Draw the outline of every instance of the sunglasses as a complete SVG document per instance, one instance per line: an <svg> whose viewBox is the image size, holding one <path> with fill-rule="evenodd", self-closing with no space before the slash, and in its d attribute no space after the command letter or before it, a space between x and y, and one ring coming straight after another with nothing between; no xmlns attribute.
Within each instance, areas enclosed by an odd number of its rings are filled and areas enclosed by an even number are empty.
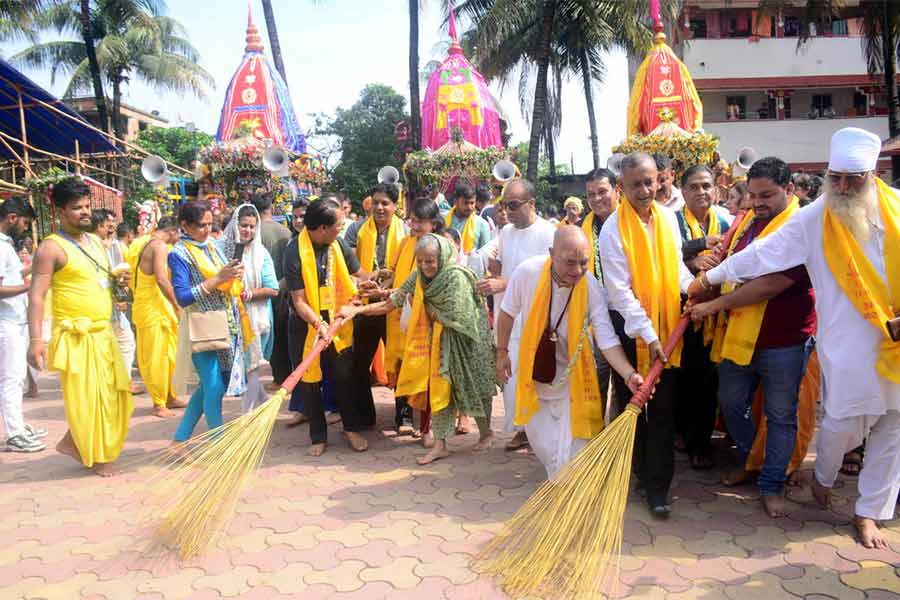
<svg viewBox="0 0 900 600"><path fill-rule="evenodd" d="M517 210L526 204L528 204L528 201L504 201L502 204L504 208L508 211L515 211Z"/></svg>
<svg viewBox="0 0 900 600"><path fill-rule="evenodd" d="M867 175L867 172L857 173L850 173L828 172L826 175L831 183L835 185L839 184L846 177L847 182L852 185L859 185L864 181Z"/></svg>

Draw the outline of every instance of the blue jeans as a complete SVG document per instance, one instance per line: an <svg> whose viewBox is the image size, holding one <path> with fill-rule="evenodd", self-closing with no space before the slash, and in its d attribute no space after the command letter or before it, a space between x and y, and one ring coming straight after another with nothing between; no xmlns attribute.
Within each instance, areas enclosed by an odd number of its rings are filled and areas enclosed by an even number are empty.
<svg viewBox="0 0 900 600"><path fill-rule="evenodd" d="M208 427L211 430L223 425L222 408L222 400L226 390L225 383L219 365L217 353L213 351L192 354L192 360L199 378L200 384L191 397L174 437L175 441L182 442L188 440L201 416L205 414Z"/></svg>
<svg viewBox="0 0 900 600"><path fill-rule="evenodd" d="M796 443L799 386L804 375L812 343L811 339L804 343L788 347L756 350L749 365L740 366L726 359L719 364L719 401L727 423L728 430L736 444L742 463L746 461L754 442L756 431L751 412L752 401L757 388L761 382L764 392L764 410L767 420L767 432L764 464L757 481L762 495L781 495L787 477L786 472Z"/></svg>

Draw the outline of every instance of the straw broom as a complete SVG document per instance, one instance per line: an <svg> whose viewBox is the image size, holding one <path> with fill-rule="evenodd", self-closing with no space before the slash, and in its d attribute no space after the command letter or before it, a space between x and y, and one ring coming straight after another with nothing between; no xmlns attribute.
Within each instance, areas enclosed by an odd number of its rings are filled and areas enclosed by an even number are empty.
<svg viewBox="0 0 900 600"><path fill-rule="evenodd" d="M649 399L653 387L665 365L658 359L651 367L642 384L622 413L575 456L554 481L545 481L476 557L473 564L477 571L498 576L505 592L514 598L533 597L594 600L615 587L618 575L624 520L630 481L637 419ZM664 346L664 354L669 357L689 324L689 316L683 315ZM719 255L722 259L743 216L741 211L725 235Z"/></svg>
<svg viewBox="0 0 900 600"><path fill-rule="evenodd" d="M236 504L246 484L261 463L283 401L292 391L314 360L329 344L345 320L337 319L330 326L326 338L318 340L306 357L268 400L249 413L219 427L195 437L185 444L192 445L182 453L167 453L163 461L165 467L154 478L159 483L153 494L162 500L150 514L156 524L153 533L153 546L176 552L183 561L195 557L213 544L221 534L234 512Z"/></svg>

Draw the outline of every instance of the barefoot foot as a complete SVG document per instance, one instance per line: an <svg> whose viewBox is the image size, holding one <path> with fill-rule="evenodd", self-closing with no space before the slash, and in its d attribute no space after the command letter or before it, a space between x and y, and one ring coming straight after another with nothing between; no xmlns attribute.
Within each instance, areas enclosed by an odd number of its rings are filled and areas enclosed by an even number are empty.
<svg viewBox="0 0 900 600"><path fill-rule="evenodd" d="M325 452L326 448L326 443L318 443L310 446L306 453L309 457L319 457Z"/></svg>
<svg viewBox="0 0 900 600"><path fill-rule="evenodd" d="M357 452L365 452L368 448L368 442L360 433L345 431L344 435L352 449Z"/></svg>
<svg viewBox="0 0 900 600"><path fill-rule="evenodd" d="M430 431L422 435L422 444L424 448L429 449L433 448L435 444L433 433Z"/></svg>
<svg viewBox="0 0 900 600"><path fill-rule="evenodd" d="M823 509L827 509L830 507L831 489L819 483L814 474L813 473L811 480L811 488L813 496L818 505Z"/></svg>
<svg viewBox="0 0 900 600"><path fill-rule="evenodd" d="M492 446L494 437L492 432L487 434L480 436L479 440L476 444L473 449L475 451L484 451L490 449Z"/></svg>
<svg viewBox="0 0 900 600"><path fill-rule="evenodd" d="M170 409L175 409L184 408L188 406L188 401L184 400L180 400L176 398L171 398L167 400L166 407Z"/></svg>
<svg viewBox="0 0 900 600"><path fill-rule="evenodd" d="M525 446L529 445L528 439L526 433L523 431L518 431L510 441L505 445L505 450L510 451L514 451L519 449Z"/></svg>
<svg viewBox="0 0 900 600"><path fill-rule="evenodd" d="M762 495L760 500L765 511L770 518L779 518L786 515L786 499L781 495Z"/></svg>
<svg viewBox="0 0 900 600"><path fill-rule="evenodd" d="M861 542L866 548L873 549L887 549L888 545L886 536L882 534L875 520L868 518L856 515L853 520Z"/></svg>
<svg viewBox="0 0 900 600"><path fill-rule="evenodd" d="M291 417L285 424L285 428L292 428L300 425L308 421L307 417L302 413L294 413Z"/></svg>
<svg viewBox="0 0 900 600"><path fill-rule="evenodd" d="M165 418L173 416L176 414L166 406L154 406L153 411L153 415L160 418Z"/></svg>
<svg viewBox="0 0 900 600"><path fill-rule="evenodd" d="M742 467L738 467L728 472L721 477L721 483L730 487L739 485L749 481L752 477L752 473L746 470Z"/></svg>
<svg viewBox="0 0 900 600"><path fill-rule="evenodd" d="M417 458L417 463L420 465L426 465L449 456L449 452L444 444L439 444L434 447L425 455Z"/></svg>
<svg viewBox="0 0 900 600"><path fill-rule="evenodd" d="M70 432L67 432L60 442L56 445L56 451L62 454L69 456L81 464L82 460L77 448L75 445Z"/></svg>
<svg viewBox="0 0 900 600"><path fill-rule="evenodd" d="M96 463L93 467L93 472L97 475L104 478L119 475L121 471L115 467L114 463Z"/></svg>

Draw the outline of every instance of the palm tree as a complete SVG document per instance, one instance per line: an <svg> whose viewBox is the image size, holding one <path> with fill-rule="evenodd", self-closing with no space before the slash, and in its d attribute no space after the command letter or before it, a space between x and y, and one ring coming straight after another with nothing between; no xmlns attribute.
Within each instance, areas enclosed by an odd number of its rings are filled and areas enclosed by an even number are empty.
<svg viewBox="0 0 900 600"><path fill-rule="evenodd" d="M272 53L274 63L277 70L287 85L287 79L278 36L271 0L262 0L263 9L267 30L270 48Z"/></svg>
<svg viewBox="0 0 900 600"><path fill-rule="evenodd" d="M421 0L409 0L409 74L411 131L412 145L415 150L421 146L421 107L419 81L419 56L418 52L419 40L419 4Z"/></svg>
<svg viewBox="0 0 900 600"><path fill-rule="evenodd" d="M183 26L173 19L161 14L162 0L95 0L90 16L89 30L96 42L96 61L104 83L113 91L112 124L116 136L122 138L121 102L123 85L135 76L159 91L191 92L202 98L214 84L212 76L199 65L199 54L187 39ZM97 86L91 64L90 45L81 40L64 40L36 44L11 57L12 63L33 68L50 68L52 82L61 73L71 74L63 97L70 98L93 87L96 96ZM72 34L85 31L83 5L88 0L63 0L39 16L36 24L41 30L54 29L59 32ZM101 89L98 98L98 109L105 98Z"/></svg>
<svg viewBox="0 0 900 600"><path fill-rule="evenodd" d="M93 37L93 27L89 0L80 0L80 6L79 17L84 50L88 62L93 90L101 128L108 133L109 129L109 122L107 114L106 100L102 82L100 69Z"/></svg>
<svg viewBox="0 0 900 600"><path fill-rule="evenodd" d="M34 17L46 8L47 0L0 0L0 41L26 39L35 42L35 33L33 27Z"/></svg>

